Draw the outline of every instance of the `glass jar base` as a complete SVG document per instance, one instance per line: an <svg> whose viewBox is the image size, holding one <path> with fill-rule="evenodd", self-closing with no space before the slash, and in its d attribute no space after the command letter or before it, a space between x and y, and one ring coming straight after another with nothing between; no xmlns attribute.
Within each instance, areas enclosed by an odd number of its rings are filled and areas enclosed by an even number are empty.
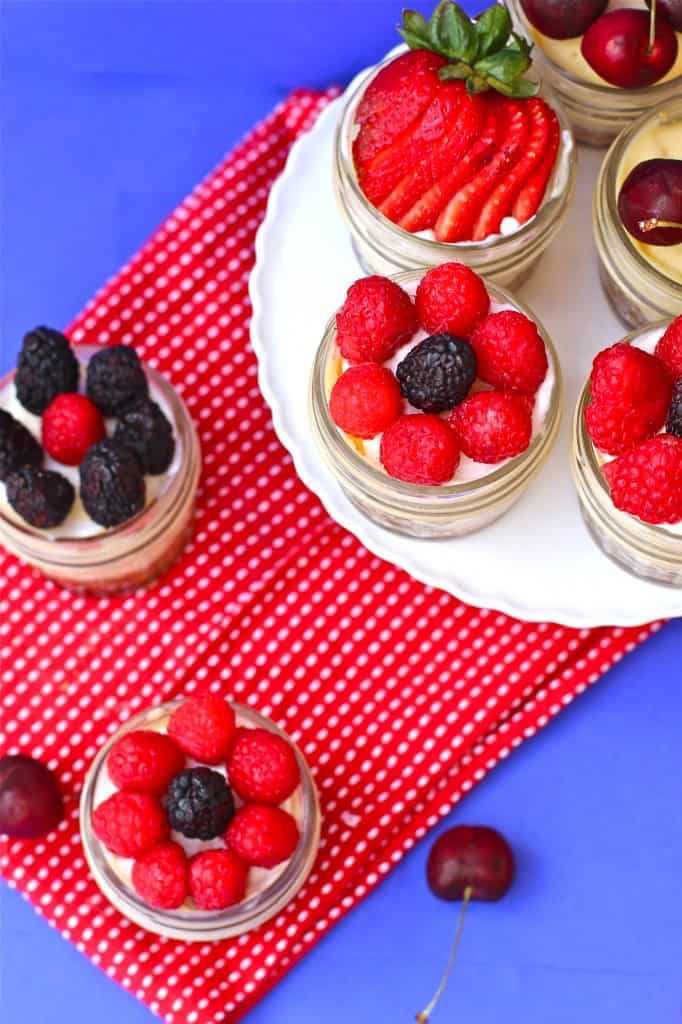
<svg viewBox="0 0 682 1024"><path fill-rule="evenodd" d="M603 553L616 565L633 576L656 584L678 589L682 586L682 565L677 569L671 567L667 568L637 561L626 547L613 542L599 531L593 523L582 502L580 502L580 509L583 520L589 533L593 540Z"/></svg>

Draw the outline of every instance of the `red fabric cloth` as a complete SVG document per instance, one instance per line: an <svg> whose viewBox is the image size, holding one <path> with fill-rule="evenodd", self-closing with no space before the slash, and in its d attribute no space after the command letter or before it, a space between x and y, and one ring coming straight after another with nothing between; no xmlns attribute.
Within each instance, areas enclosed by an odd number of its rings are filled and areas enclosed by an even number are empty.
<svg viewBox="0 0 682 1024"><path fill-rule="evenodd" d="M132 343L182 391L201 434L204 466L195 539L176 568L152 591L108 600L74 596L1 553L0 658L3 674L0 752L31 752L57 770L67 795L67 817L57 831L38 843L3 842L1 872L76 946L170 1023L235 1022L444 815L500 760L533 734L654 628L575 630L548 624L526 624L492 611L475 609L416 581L372 555L332 520L296 477L290 457L274 435L268 410L258 391L256 362L249 345L248 276L254 260L254 239L272 185L296 136L308 128L332 95L298 92L273 112L177 209L136 257L98 294L70 329L75 342ZM139 929L107 903L88 874L78 835L78 796L86 768L100 745L131 713L175 695L209 687L259 708L290 732L310 761L320 791L324 817L323 840L316 868L301 893L277 918L238 940L194 945L160 939Z"/></svg>

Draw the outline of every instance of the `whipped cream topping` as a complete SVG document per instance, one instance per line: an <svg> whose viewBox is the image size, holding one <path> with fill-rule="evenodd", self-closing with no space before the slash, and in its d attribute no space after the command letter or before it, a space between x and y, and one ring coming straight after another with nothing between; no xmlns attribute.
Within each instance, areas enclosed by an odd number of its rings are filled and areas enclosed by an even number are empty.
<svg viewBox="0 0 682 1024"><path fill-rule="evenodd" d="M59 526L40 531L41 535L49 538L86 539L107 532L106 528L94 522L86 512L79 495L79 466L66 466L53 459L45 451L44 468L59 473L71 482L76 492L74 503L68 516ZM172 426L175 440L175 450L173 460L166 473L155 476L145 475L146 508L166 490L170 482L178 473L182 460L182 447L173 413L168 403L155 384L150 380L150 398L157 403ZM30 412L18 401L13 378L0 391L0 408L6 411L25 426L37 441L41 444L41 417ZM0 481L0 512L7 518L22 525L28 526L14 511L8 502L6 485ZM116 418L104 419L107 437L113 436L116 423ZM79 392L85 393L85 366L81 360Z"/></svg>
<svg viewBox="0 0 682 1024"><path fill-rule="evenodd" d="M549 409L555 378L554 371L550 360L545 378L536 394L532 417L532 440L542 429ZM478 480L496 471L511 460L505 459L493 464L486 464L474 461L462 453L457 469L450 483L463 483ZM400 348L384 365L394 373L399 364L418 343L430 335L420 328L410 341ZM382 433L373 438L362 440L364 455L376 468L384 472L380 457ZM516 309L512 304L497 302L491 298L490 313ZM404 399L404 414L422 412ZM416 285L409 285L404 288L414 298L416 291ZM350 446L357 450L357 443L344 434ZM343 372L350 365L346 360L342 360ZM446 419L450 412L444 412L440 417ZM476 384L473 390L477 390Z"/></svg>
<svg viewBox="0 0 682 1024"><path fill-rule="evenodd" d="M272 869L249 867L245 899L250 899L270 887L285 870L290 861L286 861ZM212 849L225 849L225 844L219 836L211 840L190 839L178 832L172 831L169 838L182 847L188 857ZM113 854L102 845L102 853L107 862L124 885L133 891L132 880L133 858L126 858ZM93 808L97 806L118 790L110 778L105 764L99 773L93 796ZM300 785L289 798L279 806L293 816L301 833L303 818L303 803L302 790ZM147 730L166 733L169 715L143 726ZM252 724L237 712L236 717L237 727L248 727ZM222 764L207 766L226 777L226 765ZM188 898L180 909L194 912L195 908L192 902ZM197 767L200 764L187 756L185 768ZM236 808L240 806L241 802L237 794L233 793Z"/></svg>
<svg viewBox="0 0 682 1024"><path fill-rule="evenodd" d="M665 331L665 327L646 332L633 343L634 346L651 354L653 353L658 342ZM669 524L644 524L677 536L682 536L682 521ZM593 444L591 444L600 464L603 465L614 460L616 457L603 452ZM662 428L658 433L665 433L665 428Z"/></svg>

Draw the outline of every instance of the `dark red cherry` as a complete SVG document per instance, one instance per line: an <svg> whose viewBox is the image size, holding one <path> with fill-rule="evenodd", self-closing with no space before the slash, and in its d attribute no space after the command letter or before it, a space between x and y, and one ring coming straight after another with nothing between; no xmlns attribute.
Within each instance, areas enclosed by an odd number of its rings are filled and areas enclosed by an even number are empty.
<svg viewBox="0 0 682 1024"><path fill-rule="evenodd" d="M637 240L651 245L668 246L682 243L682 160L657 158L645 161L637 165L629 174L621 187L618 199L618 208L621 219L627 231Z"/></svg>
<svg viewBox="0 0 682 1024"><path fill-rule="evenodd" d="M62 818L64 812L62 796L54 774L41 762L25 755L14 755L0 758L0 833L12 838L25 839L35 838L53 830Z"/></svg>
<svg viewBox="0 0 682 1024"><path fill-rule="evenodd" d="M496 901L506 894L514 879L514 858L510 846L501 834L489 827L458 825L444 832L433 844L427 861L427 880L430 888L437 897L450 901L462 899L467 887L471 887L471 900Z"/></svg>
<svg viewBox="0 0 682 1024"><path fill-rule="evenodd" d="M604 14L592 24L583 37L581 48L585 60L604 80L615 86L626 88L642 88L657 82L669 72L677 57L678 47L677 38L669 23L662 18L657 19L653 48L649 46L650 16L645 10L619 9Z"/></svg>
<svg viewBox="0 0 682 1024"><path fill-rule="evenodd" d="M682 31L682 0L657 0L657 14L664 16L676 31ZM647 5L651 8L652 0L647 0Z"/></svg>
<svg viewBox="0 0 682 1024"><path fill-rule="evenodd" d="M521 0L522 7L527 18L538 31L549 37L557 39L566 39L583 35L587 29L605 10L608 0Z"/></svg>

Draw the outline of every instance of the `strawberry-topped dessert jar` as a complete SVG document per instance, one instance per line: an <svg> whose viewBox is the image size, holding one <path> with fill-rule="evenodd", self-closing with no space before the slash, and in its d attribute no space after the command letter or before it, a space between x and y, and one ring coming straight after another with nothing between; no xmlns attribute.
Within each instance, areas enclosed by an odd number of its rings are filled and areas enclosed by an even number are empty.
<svg viewBox="0 0 682 1024"><path fill-rule="evenodd" d="M584 521L597 544L617 565L647 580L682 587L682 317L653 324L634 332L596 355L590 375L578 400L573 423L571 466Z"/></svg>
<svg viewBox="0 0 682 1024"><path fill-rule="evenodd" d="M533 53L538 72L560 98L578 140L596 146L607 146L625 127L655 105L671 102L682 90L682 3L678 0L509 0L509 6L517 28L532 37L535 47Z"/></svg>
<svg viewBox="0 0 682 1024"><path fill-rule="evenodd" d="M310 406L313 433L329 469L350 500L374 523L413 537L457 537L477 531L505 514L518 501L543 465L556 439L561 415L561 374L557 355L546 332L526 306L461 263L449 263L388 278L375 275L358 280L349 288L346 300L329 323L316 356L311 377Z"/></svg>
<svg viewBox="0 0 682 1024"><path fill-rule="evenodd" d="M349 226L354 248L364 271L387 274L454 261L463 262L503 286L523 280L559 230L572 198L575 173L575 148L570 128L552 92L524 74L531 66L530 45L513 31L510 16L504 7L493 6L474 21L449 0L440 3L429 22L416 12L404 11L402 34L406 44L352 85L337 128L334 161L334 180L339 206Z"/></svg>

